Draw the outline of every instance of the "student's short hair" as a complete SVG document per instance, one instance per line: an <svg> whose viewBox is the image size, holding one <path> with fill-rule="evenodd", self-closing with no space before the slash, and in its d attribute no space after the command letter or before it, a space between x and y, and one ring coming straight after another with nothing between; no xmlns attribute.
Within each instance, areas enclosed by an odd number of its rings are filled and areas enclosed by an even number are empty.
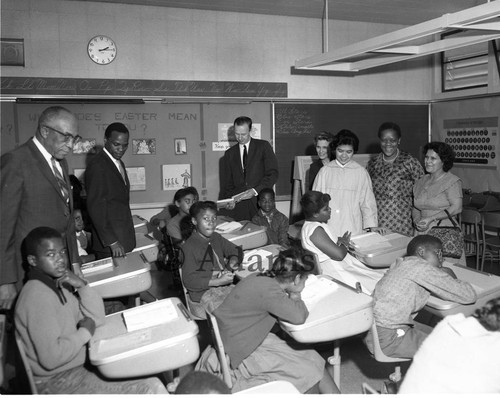
<svg viewBox="0 0 500 398"><path fill-rule="evenodd" d="M202 211L211 210L213 210L216 214L217 212L217 206L215 202L211 201L200 201L195 203L191 206L189 211L190 215L192 218L196 218Z"/></svg>
<svg viewBox="0 0 500 398"><path fill-rule="evenodd" d="M352 146L355 153L358 151L359 144L359 140L355 133L347 129L343 129L338 132L335 136L330 144L330 148L331 150L332 156L335 156L335 150L340 146L344 145L348 145Z"/></svg>
<svg viewBox="0 0 500 398"><path fill-rule="evenodd" d="M443 142L434 141L434 142L427 143L424 147L423 152L424 158L428 150L433 150L437 154L443 163L443 171L447 172L452 168L454 163L455 157L455 152L451 146Z"/></svg>
<svg viewBox="0 0 500 398"><path fill-rule="evenodd" d="M413 256L417 255L417 251L420 246L426 248L438 246L442 247L442 243L440 239L436 237L429 235L420 235L415 237L408 243L407 250L407 256Z"/></svg>
<svg viewBox="0 0 500 398"><path fill-rule="evenodd" d="M302 197L300 201L301 206L304 214L306 218L309 218L320 211L325 205L329 204L331 198L329 194L325 194L321 192L317 191L307 191Z"/></svg>
<svg viewBox="0 0 500 398"><path fill-rule="evenodd" d="M39 247L44 240L56 239L57 238L62 239L61 234L56 230L52 228L43 226L34 229L29 232L24 241L26 255L31 255L36 256L38 251Z"/></svg>
<svg viewBox="0 0 500 398"><path fill-rule="evenodd" d="M387 130L391 130L395 132L398 139L400 139L402 135L400 126L397 124L393 122L385 122L380 125L380 126L378 130L378 137L380 140L382 132Z"/></svg>
<svg viewBox="0 0 500 398"><path fill-rule="evenodd" d="M479 322L484 328L490 331L500 331L500 297L488 301L482 308L476 310L473 315Z"/></svg>
<svg viewBox="0 0 500 398"><path fill-rule="evenodd" d="M314 138L314 143L316 144L319 142L317 141L323 140L327 141L329 144L333 139L333 137L331 133L324 131L317 133Z"/></svg>
<svg viewBox="0 0 500 398"><path fill-rule="evenodd" d="M104 136L107 140L108 139L110 138L113 131L116 131L120 133L124 133L129 134L129 130L128 129L124 124L119 122L115 122L107 126Z"/></svg>
<svg viewBox="0 0 500 398"><path fill-rule="evenodd" d="M258 193L258 195L257 200L260 201L265 194L271 194L273 201L275 198L275 193L273 189L271 188L266 188L268 187L264 188Z"/></svg>
<svg viewBox="0 0 500 398"><path fill-rule="evenodd" d="M218 377L210 373L198 371L192 371L182 378L174 393L177 394L230 394L231 392L225 383Z"/></svg>
<svg viewBox="0 0 500 398"><path fill-rule="evenodd" d="M297 247L293 247L286 250L279 252L278 256L269 270L263 272L258 275L263 276L268 276L282 282L289 282L294 280L297 275L305 276L311 273L314 269L314 265L306 263L307 253L301 248Z"/></svg>
<svg viewBox="0 0 500 398"><path fill-rule="evenodd" d="M173 201L175 202L179 201L188 195L193 195L197 201L199 199L199 195L197 190L196 189L196 188L191 186L191 187L182 188L176 191Z"/></svg>
<svg viewBox="0 0 500 398"><path fill-rule="evenodd" d="M249 128L249 131L251 131L252 127L252 119L246 116L239 116L241 117L237 117L234 121L233 126L241 126L246 124Z"/></svg>

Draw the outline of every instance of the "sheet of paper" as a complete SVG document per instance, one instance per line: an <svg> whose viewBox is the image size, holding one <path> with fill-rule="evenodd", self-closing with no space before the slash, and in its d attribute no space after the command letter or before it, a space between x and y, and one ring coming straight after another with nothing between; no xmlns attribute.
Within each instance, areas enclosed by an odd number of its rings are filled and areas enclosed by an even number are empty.
<svg viewBox="0 0 500 398"><path fill-rule="evenodd" d="M137 330L143 329L160 324L169 322L178 318L177 310L171 300L161 300L156 302L130 309L123 312L123 317L128 331L131 332Z"/></svg>
<svg viewBox="0 0 500 398"><path fill-rule="evenodd" d="M357 250L374 252L374 251L386 248L391 248L392 246L387 238L377 233L370 233L359 235L351 238L351 245L355 247Z"/></svg>
<svg viewBox="0 0 500 398"><path fill-rule="evenodd" d="M309 275L304 288L301 293L301 297L310 312L322 299L326 297L330 294L338 289L338 285L334 282L326 278L318 277L314 275Z"/></svg>
<svg viewBox="0 0 500 398"><path fill-rule="evenodd" d="M232 222L225 222L217 226L215 230L220 233L228 233L241 229L242 225L241 223L234 221L230 221Z"/></svg>

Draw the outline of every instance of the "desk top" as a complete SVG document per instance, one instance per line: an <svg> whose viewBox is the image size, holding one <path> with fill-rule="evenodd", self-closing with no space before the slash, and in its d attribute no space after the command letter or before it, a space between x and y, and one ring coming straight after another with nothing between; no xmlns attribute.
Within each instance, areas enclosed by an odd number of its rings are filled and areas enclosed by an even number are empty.
<svg viewBox="0 0 500 398"><path fill-rule="evenodd" d="M155 239L148 234L137 233L135 234L136 240L136 246L133 252L135 252L151 248L159 245L159 241Z"/></svg>
<svg viewBox="0 0 500 398"><path fill-rule="evenodd" d="M150 351L154 352L161 348L170 346L196 336L199 330L197 324L186 316L187 312L178 298L168 298L162 300L106 316L105 324L97 329L89 344L89 357L92 364L96 366L114 362ZM129 332L124 321L124 316L127 312L142 310L147 311L150 307L170 300L177 314L177 318L153 326ZM179 360L171 358L169 362L173 364Z"/></svg>
<svg viewBox="0 0 500 398"><path fill-rule="evenodd" d="M107 283L143 273L150 272L151 268L144 255L140 252L136 252L128 253L126 257L109 258L87 263L82 266L82 271L90 286L94 287L102 284ZM109 264L111 261L112 265L102 268L100 264L105 263ZM99 267L93 271L91 270L94 267Z"/></svg>
<svg viewBox="0 0 500 398"><path fill-rule="evenodd" d="M367 233L352 238L351 241L359 240L360 245L351 249L350 252L357 258L366 265L373 268L388 268L397 258L405 255L408 243L413 238L397 233L392 233L382 236L376 233ZM369 245L369 239L371 236L380 238L383 242L373 245ZM362 245L363 239L366 239L366 246Z"/></svg>
<svg viewBox="0 0 500 398"><path fill-rule="evenodd" d="M442 317L460 312L465 314L466 316L472 314L476 309L481 307L488 301L493 298L500 296L500 277L463 266L446 263L444 265L452 269L459 279L466 281L472 284L477 294L478 299L475 304L471 304L465 305L443 300L433 296L429 298L426 308L429 312Z"/></svg>

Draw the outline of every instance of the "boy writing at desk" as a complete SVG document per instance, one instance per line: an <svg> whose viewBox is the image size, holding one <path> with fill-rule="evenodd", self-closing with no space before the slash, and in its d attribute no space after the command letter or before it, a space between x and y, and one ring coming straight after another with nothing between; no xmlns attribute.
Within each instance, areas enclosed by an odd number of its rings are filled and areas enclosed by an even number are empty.
<svg viewBox="0 0 500 398"><path fill-rule="evenodd" d="M21 291L15 310L15 320L16 332L20 337L28 358L37 386L38 393L47 394L66 394L129 393L133 394L154 393L167 393L165 388L157 378L128 381L109 381L102 379L94 369L88 369L86 365L86 345L94 333L96 327L104 324L104 306L101 297L88 286L86 282L67 268L68 259L61 235L54 229L47 227L38 227L31 231L25 239L27 258L30 268L27 282Z"/></svg>
<svg viewBox="0 0 500 398"><path fill-rule="evenodd" d="M224 299L233 287L232 283L234 276L233 272L243 259L243 250L215 232L217 217L217 205L212 201L196 202L189 210L195 229L192 234L180 248L183 254L182 273L182 281L189 293L190 309L193 314L201 318L206 318L205 309L214 310ZM227 265L223 262L227 258Z"/></svg>
<svg viewBox="0 0 500 398"><path fill-rule="evenodd" d="M386 355L391 357L412 358L419 347L432 330L428 327L412 320L426 304L431 294L439 298L463 304L470 304L476 301L476 293L470 283L457 279L452 270L443 266L442 245L440 239L427 235L420 235L410 241L407 248L407 256L396 261L377 284L373 293L374 303L373 311L381 348ZM373 340L370 332L366 341L369 350L373 353Z"/></svg>

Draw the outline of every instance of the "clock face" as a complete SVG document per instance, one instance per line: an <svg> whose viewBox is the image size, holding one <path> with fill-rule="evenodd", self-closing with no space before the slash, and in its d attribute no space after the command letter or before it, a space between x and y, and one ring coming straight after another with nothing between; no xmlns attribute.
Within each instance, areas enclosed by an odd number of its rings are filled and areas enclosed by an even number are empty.
<svg viewBox="0 0 500 398"><path fill-rule="evenodd" d="M117 52L116 45L113 40L106 36L96 36L90 40L88 44L88 54L91 59L96 63L101 65L105 65L111 63L115 59Z"/></svg>

